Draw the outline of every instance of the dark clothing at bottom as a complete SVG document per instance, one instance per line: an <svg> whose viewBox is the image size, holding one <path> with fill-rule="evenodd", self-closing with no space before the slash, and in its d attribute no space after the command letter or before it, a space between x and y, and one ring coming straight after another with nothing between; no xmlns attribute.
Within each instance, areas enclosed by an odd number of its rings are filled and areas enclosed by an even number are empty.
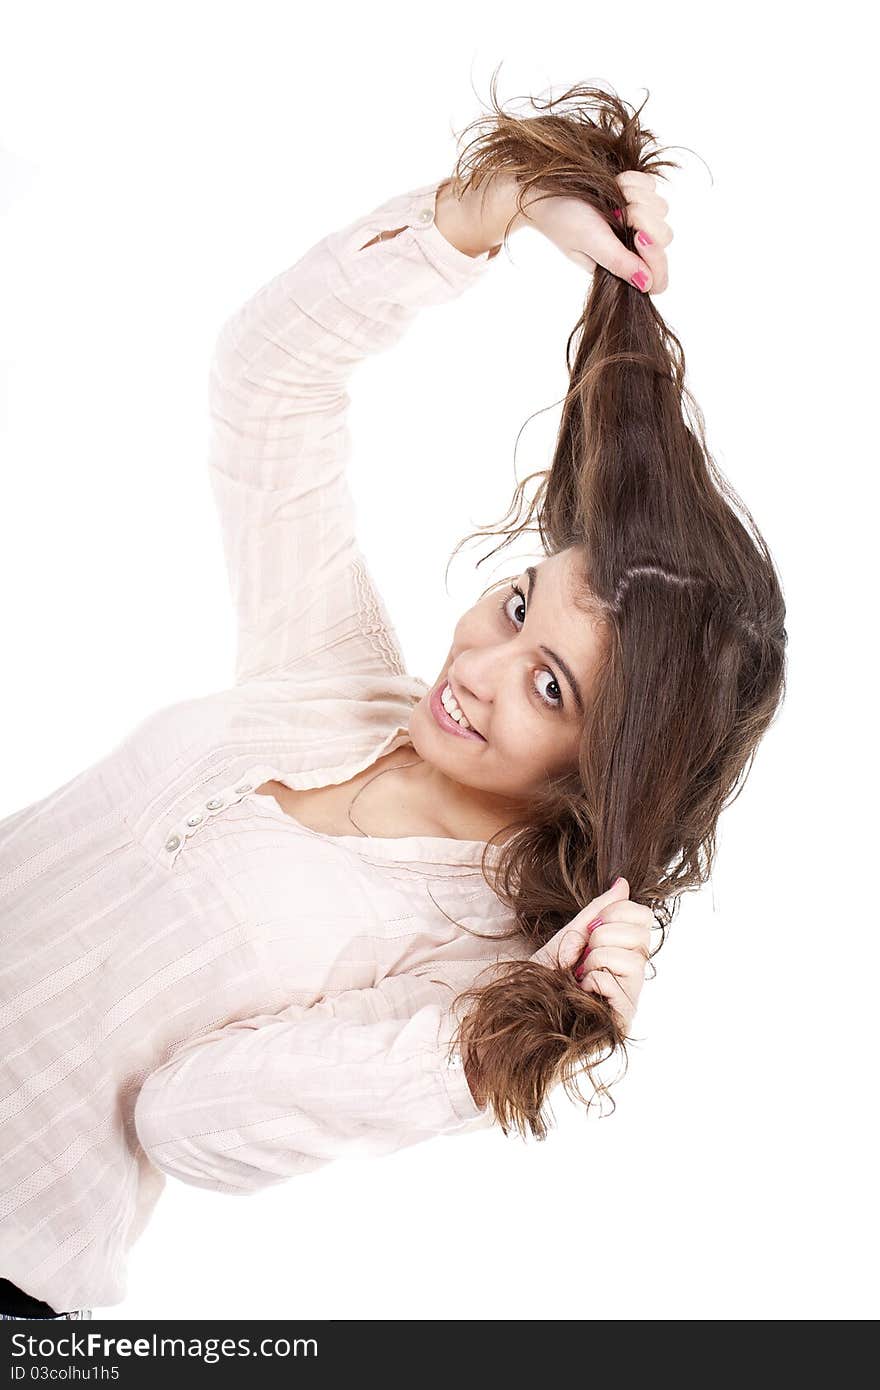
<svg viewBox="0 0 880 1390"><path fill-rule="evenodd" d="M23 1291L10 1280L0 1277L0 1320L10 1320L36 1318L51 1319L91 1320L91 1310L77 1310L57 1313L49 1304L35 1298Z"/></svg>

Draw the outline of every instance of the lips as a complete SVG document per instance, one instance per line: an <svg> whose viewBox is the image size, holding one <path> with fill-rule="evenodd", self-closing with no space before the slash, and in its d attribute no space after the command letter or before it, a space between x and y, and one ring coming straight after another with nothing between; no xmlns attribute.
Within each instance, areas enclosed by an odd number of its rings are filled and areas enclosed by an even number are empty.
<svg viewBox="0 0 880 1390"><path fill-rule="evenodd" d="M475 729L465 729L454 720L447 712L440 697L448 682L445 677L431 694L429 704L436 723L446 732L458 737L485 742L483 736Z"/></svg>

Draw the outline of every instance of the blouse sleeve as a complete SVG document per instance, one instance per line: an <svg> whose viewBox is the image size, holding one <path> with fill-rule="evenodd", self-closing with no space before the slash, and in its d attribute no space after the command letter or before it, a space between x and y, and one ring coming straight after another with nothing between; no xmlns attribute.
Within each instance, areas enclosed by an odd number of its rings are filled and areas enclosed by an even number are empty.
<svg viewBox="0 0 880 1390"><path fill-rule="evenodd" d="M237 1021L184 1044L169 1061L146 1077L135 1104L134 1123L139 1141L151 1162L165 1173L191 1185L232 1193L247 1193L315 1169L337 1158L377 1157L439 1135L451 1135L494 1124L492 1107L479 1108L471 1095L460 1057L450 1046L460 1017L453 1012L451 987L445 982L411 974L386 977L372 988L343 991L308 1007L293 1004L279 1013Z"/></svg>
<svg viewBox="0 0 880 1390"><path fill-rule="evenodd" d="M224 323L217 340L209 378L210 428L209 475L218 512L237 629L235 682L282 676L304 666L309 674L405 672L397 636L356 540L354 507L346 472L350 453L348 381L358 362L395 344L420 308L452 300L485 274L492 253L472 258L447 241L433 222L439 181L394 197L319 241L291 266L262 287ZM388 487L394 480L386 475L377 480Z"/></svg>

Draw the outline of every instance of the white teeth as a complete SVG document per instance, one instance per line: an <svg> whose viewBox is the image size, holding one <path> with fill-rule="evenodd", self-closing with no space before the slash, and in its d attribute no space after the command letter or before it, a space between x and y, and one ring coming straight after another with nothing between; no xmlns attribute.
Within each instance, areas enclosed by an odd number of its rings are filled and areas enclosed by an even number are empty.
<svg viewBox="0 0 880 1390"><path fill-rule="evenodd" d="M471 726L457 704L448 684L446 684L441 693L441 700L448 714L465 729L470 730Z"/></svg>

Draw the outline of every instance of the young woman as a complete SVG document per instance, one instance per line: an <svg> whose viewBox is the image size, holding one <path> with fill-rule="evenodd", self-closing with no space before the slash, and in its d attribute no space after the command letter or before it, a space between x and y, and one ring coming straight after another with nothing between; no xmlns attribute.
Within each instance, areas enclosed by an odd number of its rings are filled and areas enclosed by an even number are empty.
<svg viewBox="0 0 880 1390"><path fill-rule="evenodd" d="M239 634L233 686L157 712L98 764L0 824L3 961L0 1240L7 1316L77 1316L124 1299L126 1252L142 1231L169 1175L216 1191L247 1193L343 1157L386 1154L437 1135L465 1134L495 1123L545 1137L544 1102L554 1084L588 1073L625 1043L644 977L652 930L672 920L665 900L707 878L716 818L770 720L783 690L784 606L767 548L739 520L705 450L683 420L684 359L652 300L667 287L668 206L657 191L653 138L612 94L583 86L548 104L549 114L515 119L497 106L448 178L396 195L323 239L256 293L221 329L210 377L212 476ZM552 466L534 503L546 558L493 588L460 618L432 685L407 672L392 623L357 543L348 480L347 382L358 361L395 343L419 309L451 300L486 276L507 234L531 224L593 274Z"/></svg>

